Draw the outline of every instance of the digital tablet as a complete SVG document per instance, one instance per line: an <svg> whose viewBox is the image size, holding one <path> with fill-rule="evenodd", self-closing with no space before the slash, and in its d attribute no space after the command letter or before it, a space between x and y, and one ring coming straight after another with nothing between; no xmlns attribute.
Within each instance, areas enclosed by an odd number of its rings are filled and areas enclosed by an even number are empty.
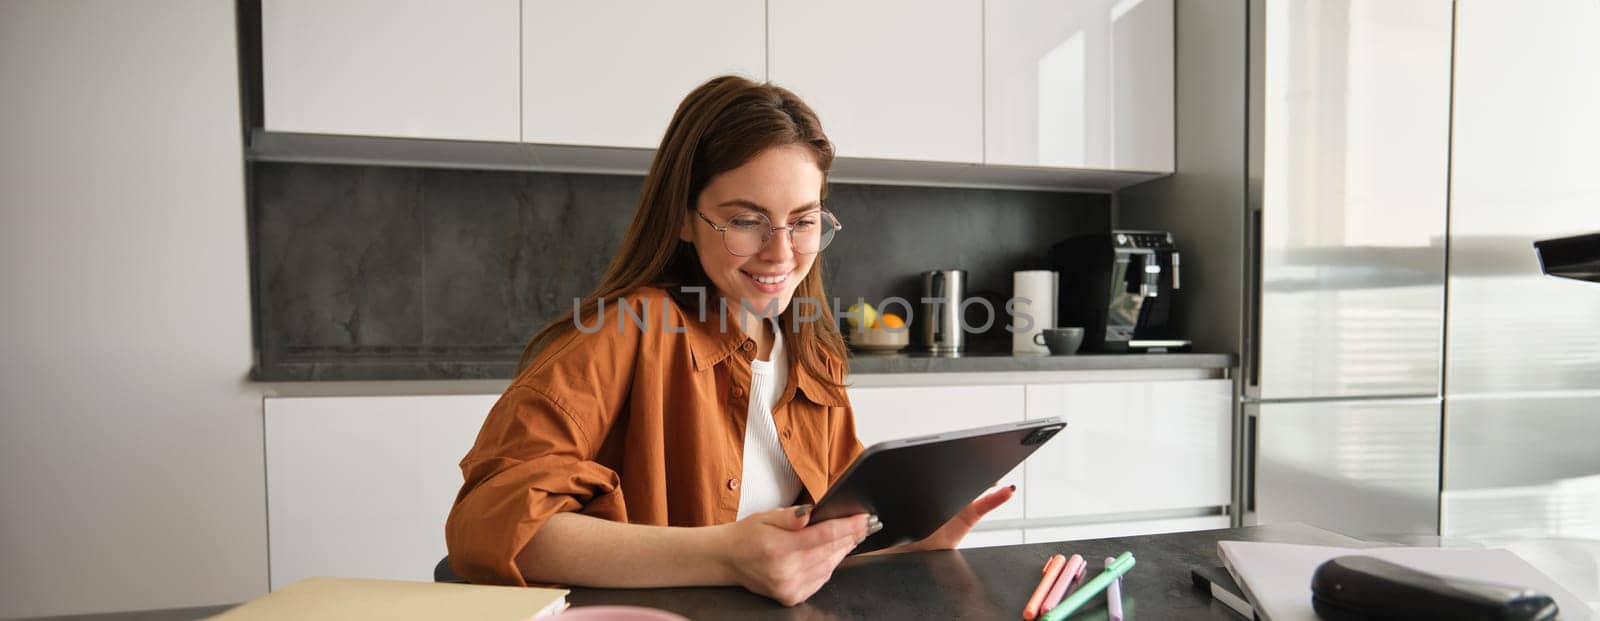
<svg viewBox="0 0 1600 621"><path fill-rule="evenodd" d="M811 511L810 523L862 513L877 514L884 528L858 545L850 554L858 554L923 539L936 531L1067 425L1059 417L984 427L884 442L868 447L837 480Z"/></svg>

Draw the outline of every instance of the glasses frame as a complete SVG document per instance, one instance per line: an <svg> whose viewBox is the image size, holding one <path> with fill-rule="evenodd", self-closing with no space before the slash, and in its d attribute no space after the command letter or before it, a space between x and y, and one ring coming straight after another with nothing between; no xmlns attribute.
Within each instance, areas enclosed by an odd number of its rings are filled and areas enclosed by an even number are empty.
<svg viewBox="0 0 1600 621"><path fill-rule="evenodd" d="M752 253L743 255L734 252L729 245L727 234L732 226L726 225L720 225L701 212L696 208L690 210L712 228L717 231L722 239L725 250L734 256L743 257L754 256L764 250L780 230L788 233L791 250L797 254L818 254L831 244L831 239L815 252L803 252L798 250L794 243L793 233L794 225L782 227L773 226L769 217L760 213L754 214L763 218L767 223L769 231L763 235L762 244ZM833 227L835 235L843 229L842 225L832 213L824 208L818 212L830 222Z"/></svg>

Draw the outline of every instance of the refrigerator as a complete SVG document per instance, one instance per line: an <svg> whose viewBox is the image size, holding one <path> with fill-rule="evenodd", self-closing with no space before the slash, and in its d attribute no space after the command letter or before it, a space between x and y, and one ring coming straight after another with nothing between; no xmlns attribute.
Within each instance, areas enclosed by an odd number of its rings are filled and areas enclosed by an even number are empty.
<svg viewBox="0 0 1600 621"><path fill-rule="evenodd" d="M1537 240L1600 232L1600 151L1600 63L1600 1L1570 0L1525 3L1461 0L1457 5L1455 102L1446 368L1441 535L1501 542L1540 539L1584 541L1600 555L1600 283L1543 275L1532 244ZM1591 601L1600 596L1593 557L1573 565L1588 568Z"/></svg>
<svg viewBox="0 0 1600 621"><path fill-rule="evenodd" d="M1446 311L1446 275L1450 178L1453 3L1449 0L1257 0L1249 3L1245 292L1241 386L1244 524L1304 522L1354 536L1397 541L1438 533Z"/></svg>

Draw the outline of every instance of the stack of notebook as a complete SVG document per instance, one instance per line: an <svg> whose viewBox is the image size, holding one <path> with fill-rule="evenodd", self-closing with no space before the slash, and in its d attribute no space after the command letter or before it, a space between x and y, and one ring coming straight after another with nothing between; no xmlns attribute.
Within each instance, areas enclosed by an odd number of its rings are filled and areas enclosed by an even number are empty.
<svg viewBox="0 0 1600 621"><path fill-rule="evenodd" d="M371 619L398 620L469 619L519 621L555 615L567 609L566 590L525 587L512 587L344 578L306 578L212 618L225 621Z"/></svg>

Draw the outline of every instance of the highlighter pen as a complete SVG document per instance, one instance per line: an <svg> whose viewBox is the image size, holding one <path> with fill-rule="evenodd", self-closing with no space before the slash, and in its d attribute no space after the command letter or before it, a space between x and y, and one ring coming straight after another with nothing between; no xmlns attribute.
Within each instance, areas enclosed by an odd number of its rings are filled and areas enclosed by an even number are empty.
<svg viewBox="0 0 1600 621"><path fill-rule="evenodd" d="M1056 607L1062 600L1067 590L1084 572L1085 560L1078 554L1073 554L1066 562L1062 571L1044 600L1041 611L1048 611Z"/></svg>
<svg viewBox="0 0 1600 621"><path fill-rule="evenodd" d="M1056 606L1039 619L1043 621L1060 621L1079 609L1090 599L1098 595L1117 579L1121 577L1134 566L1135 562L1131 552L1125 552L1116 558L1111 566L1068 596Z"/></svg>
<svg viewBox="0 0 1600 621"><path fill-rule="evenodd" d="M1123 617L1121 595L1121 586L1122 578L1118 577L1107 588L1108 621L1122 621ZM1115 564L1116 559L1108 556L1105 560L1105 568L1109 569Z"/></svg>
<svg viewBox="0 0 1600 621"><path fill-rule="evenodd" d="M1022 614L1022 618L1026 621L1032 621L1041 613L1040 609L1046 595L1055 582L1066 562L1066 558L1060 554L1056 554L1050 557L1043 569L1043 577L1030 598Z"/></svg>

